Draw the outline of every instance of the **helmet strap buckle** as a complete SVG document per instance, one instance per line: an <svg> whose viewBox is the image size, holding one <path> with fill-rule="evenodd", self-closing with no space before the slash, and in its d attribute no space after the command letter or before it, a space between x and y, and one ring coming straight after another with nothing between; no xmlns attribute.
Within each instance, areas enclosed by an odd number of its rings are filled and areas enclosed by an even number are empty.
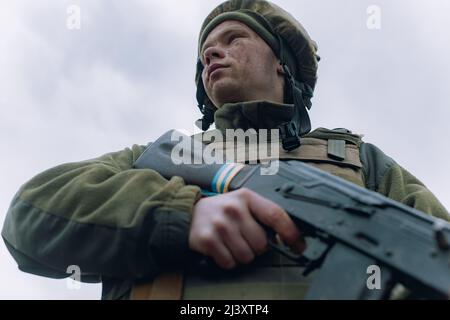
<svg viewBox="0 0 450 320"><path fill-rule="evenodd" d="M280 133L281 136L283 149L287 151L291 151L299 147L300 147L300 139L298 136L298 129L296 123L292 121L288 122L286 122L278 126Z"/></svg>

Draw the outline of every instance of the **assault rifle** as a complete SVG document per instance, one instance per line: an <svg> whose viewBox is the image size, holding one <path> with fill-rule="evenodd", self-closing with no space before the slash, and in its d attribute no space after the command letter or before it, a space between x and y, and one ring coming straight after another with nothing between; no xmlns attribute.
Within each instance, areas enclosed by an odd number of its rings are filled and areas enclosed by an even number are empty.
<svg viewBox="0 0 450 320"><path fill-rule="evenodd" d="M271 246L305 267L305 275L316 269L317 273L305 299L388 299L393 289L400 284L410 292L414 298L437 299L450 299L450 224L351 183L306 164L299 162L294 165L280 161L277 174L271 175L261 175L262 165L214 164L179 164L173 157L174 147L179 146L180 140L173 141L173 131L169 131L148 147L135 164L135 168L147 168L155 170L165 177L180 176L189 184L217 193L235 190L244 187L250 189L281 206L307 238L307 248L302 255L295 255L286 248L270 241ZM380 270L380 286L372 289L368 284L368 270L374 266ZM202 157L202 149L192 148L188 158L194 163L196 158ZM176 133L186 141L193 143L193 138ZM273 240L273 234L268 235Z"/></svg>

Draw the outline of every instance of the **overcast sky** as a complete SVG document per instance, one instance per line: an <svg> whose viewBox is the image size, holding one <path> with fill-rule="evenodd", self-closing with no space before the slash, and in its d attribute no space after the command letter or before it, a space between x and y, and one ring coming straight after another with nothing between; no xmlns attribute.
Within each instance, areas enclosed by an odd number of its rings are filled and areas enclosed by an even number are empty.
<svg viewBox="0 0 450 320"><path fill-rule="evenodd" d="M2 226L11 199L21 185L39 172L62 163L88 159L135 144L145 144L172 128L194 130L193 123L200 115L196 108L194 78L197 35L204 17L221 1L209 0L121 0L38 1L4 0L0 2L0 147L2 151L0 167L0 222ZM447 185L450 180L450 128L450 43L448 35L450 28L450 0L324 1L274 0L302 22L319 46L320 61L319 78L311 114L313 127L345 127L365 136L365 141L375 144L425 183L446 207L450 209L450 196ZM82 285L80 290L68 290L65 280L46 279L20 272L1 241L0 246L0 299L99 299L101 290L100 285ZM371 16L366 9L375 4L381 11L381 29L371 29L366 26ZM67 23L71 15L66 12L72 4L81 9L80 29L69 29Z"/></svg>

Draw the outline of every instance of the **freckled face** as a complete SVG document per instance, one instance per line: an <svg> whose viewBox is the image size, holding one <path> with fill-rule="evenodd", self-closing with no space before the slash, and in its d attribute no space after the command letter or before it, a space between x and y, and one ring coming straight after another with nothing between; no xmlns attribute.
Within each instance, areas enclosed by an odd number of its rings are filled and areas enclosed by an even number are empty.
<svg viewBox="0 0 450 320"><path fill-rule="evenodd" d="M225 21L212 30L207 37L201 50L201 58L204 68L202 75L203 84L210 100L219 108L225 103L229 103L260 100L283 102L283 92L284 80L281 67L274 53L264 40L245 24L237 21Z"/></svg>

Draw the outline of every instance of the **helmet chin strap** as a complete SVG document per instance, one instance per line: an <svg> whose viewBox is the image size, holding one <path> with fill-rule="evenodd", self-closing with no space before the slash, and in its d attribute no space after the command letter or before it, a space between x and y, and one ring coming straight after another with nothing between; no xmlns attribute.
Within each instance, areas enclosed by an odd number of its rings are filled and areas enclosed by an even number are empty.
<svg viewBox="0 0 450 320"><path fill-rule="evenodd" d="M208 130L212 123L214 123L214 114L215 110L212 109L204 104L205 99L207 95L204 87L203 82L201 77L198 78L197 85L196 99L197 101L198 107L203 115L202 119L197 120L195 123L197 127L204 131ZM201 73L204 67L199 57L197 64L197 69Z"/></svg>
<svg viewBox="0 0 450 320"><path fill-rule="evenodd" d="M215 111L210 108L206 106L204 106L203 109L203 117L195 122L197 127L201 129L203 131L207 131L210 127L213 122L214 124L214 115Z"/></svg>
<svg viewBox="0 0 450 320"><path fill-rule="evenodd" d="M287 83L291 86L291 90L293 98L294 108L294 115L291 121L282 124L278 126L281 136L283 149L287 151L291 151L301 146L300 137L303 135L311 131L311 124L307 109L311 109L311 104L310 100L312 97L312 88L306 84L297 82L293 76L287 64L281 61L282 66L284 70ZM307 102L305 104L305 97Z"/></svg>

